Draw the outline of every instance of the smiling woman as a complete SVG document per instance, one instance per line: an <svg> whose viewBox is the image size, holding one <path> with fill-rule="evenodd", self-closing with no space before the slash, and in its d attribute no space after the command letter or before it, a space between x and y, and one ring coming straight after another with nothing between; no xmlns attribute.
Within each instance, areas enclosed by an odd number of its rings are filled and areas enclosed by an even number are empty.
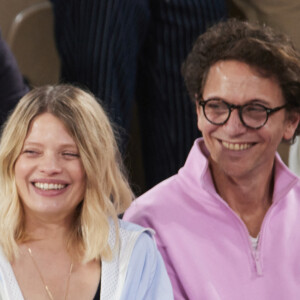
<svg viewBox="0 0 300 300"><path fill-rule="evenodd" d="M15 178L18 192L20 196L25 214L37 215L37 218L46 217L55 221L60 219L66 222L72 222L73 213L78 205L82 200L84 196L85 186L85 173L76 144L61 121L51 113L43 113L33 119L30 126L20 154L15 164Z"/></svg>
<svg viewBox="0 0 300 300"><path fill-rule="evenodd" d="M23 97L5 125L1 138L0 155L0 235L0 287L3 299L21 300L26 299L149 299L173 299L171 287L160 255L152 239L153 231L120 220L116 217L130 204L133 196L128 184L111 125L104 111L92 95L80 89L67 85L40 87L33 90Z"/></svg>

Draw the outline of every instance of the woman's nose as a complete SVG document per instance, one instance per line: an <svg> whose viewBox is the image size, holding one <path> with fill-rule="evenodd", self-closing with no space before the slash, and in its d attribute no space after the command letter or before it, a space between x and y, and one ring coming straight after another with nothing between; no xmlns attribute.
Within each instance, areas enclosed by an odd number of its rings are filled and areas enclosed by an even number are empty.
<svg viewBox="0 0 300 300"><path fill-rule="evenodd" d="M39 161L39 168L41 172L50 175L59 173L63 170L62 169L59 159L56 155L52 154L44 154Z"/></svg>

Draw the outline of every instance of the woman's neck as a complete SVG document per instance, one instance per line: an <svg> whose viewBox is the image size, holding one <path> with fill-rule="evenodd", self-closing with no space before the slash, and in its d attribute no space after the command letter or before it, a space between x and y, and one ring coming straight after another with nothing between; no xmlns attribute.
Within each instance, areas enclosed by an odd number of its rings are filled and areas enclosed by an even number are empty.
<svg viewBox="0 0 300 300"><path fill-rule="evenodd" d="M67 242L69 240L71 231L71 222L66 222L65 220L60 222L54 221L56 222L48 222L44 220L37 219L31 218L25 218L25 224L26 242L33 242L42 246L43 247L49 247L55 249L61 249L66 248Z"/></svg>

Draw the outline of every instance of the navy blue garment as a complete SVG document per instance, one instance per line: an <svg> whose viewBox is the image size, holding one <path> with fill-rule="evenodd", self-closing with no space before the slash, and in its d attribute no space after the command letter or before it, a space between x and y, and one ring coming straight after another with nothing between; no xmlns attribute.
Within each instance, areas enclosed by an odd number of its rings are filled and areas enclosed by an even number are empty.
<svg viewBox="0 0 300 300"><path fill-rule="evenodd" d="M16 61L11 51L2 37L0 32L0 126L5 121L10 111L13 110L16 105L20 99L24 94L28 92L28 88L24 82Z"/></svg>
<svg viewBox="0 0 300 300"><path fill-rule="evenodd" d="M63 81L74 83L89 89L102 100L113 121L128 131L130 124L133 101L137 101L140 121L146 182L148 188L175 173L183 164L195 138L199 135L196 123L195 105L188 97L180 71L181 65L190 50L195 39L211 25L227 17L225 0L83 0L52 0L54 7L56 40L62 63L61 77Z"/></svg>

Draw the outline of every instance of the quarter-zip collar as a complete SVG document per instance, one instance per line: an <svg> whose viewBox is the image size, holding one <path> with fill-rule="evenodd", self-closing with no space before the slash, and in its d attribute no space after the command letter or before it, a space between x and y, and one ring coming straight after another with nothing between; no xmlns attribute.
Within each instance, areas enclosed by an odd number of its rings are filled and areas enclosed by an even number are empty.
<svg viewBox="0 0 300 300"><path fill-rule="evenodd" d="M211 195L218 201L221 201L229 207L227 203L217 194L214 184L209 165L209 161L208 158L210 154L205 146L203 138L200 138L195 140L194 144L189 154L185 164L178 172L178 180L185 186L186 192L190 194L194 197L198 192L198 190L203 189ZM282 161L278 153L276 152L274 168L274 187L272 203L275 203L281 199L298 183L298 177L289 170ZM201 201L205 201L205 199L201 199ZM210 203L211 199L209 199Z"/></svg>
<svg viewBox="0 0 300 300"><path fill-rule="evenodd" d="M247 227L237 214L230 208L227 202L222 199L216 191L210 169L208 157L209 157L209 152L205 146L203 138L200 138L196 140L184 166L179 170L178 183L181 183L185 190L185 192L191 195L191 199L197 199L197 201L201 201L209 202L210 205L221 207L229 216L235 220L240 232L249 256L249 260L252 261L257 276L263 276L263 267L262 254L265 231L268 222L274 208L278 203L298 182L299 178L287 168L281 160L279 154L276 152L274 168L274 187L272 204L265 216L262 224L257 248L253 249ZM212 196L207 199L203 198L200 199L196 196L202 189Z"/></svg>

